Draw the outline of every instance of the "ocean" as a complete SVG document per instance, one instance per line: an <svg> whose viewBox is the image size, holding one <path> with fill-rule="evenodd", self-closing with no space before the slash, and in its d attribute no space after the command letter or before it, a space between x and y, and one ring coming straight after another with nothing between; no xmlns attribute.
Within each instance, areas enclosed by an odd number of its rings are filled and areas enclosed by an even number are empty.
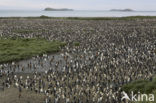
<svg viewBox="0 0 156 103"><path fill-rule="evenodd" d="M33 11L29 10L30 11L22 10L0 10L0 17L34 17L43 15L53 17L118 17L133 16L156 16L156 11L133 11L129 12L113 11L88 11L83 10L67 11L37 11L31 10Z"/></svg>

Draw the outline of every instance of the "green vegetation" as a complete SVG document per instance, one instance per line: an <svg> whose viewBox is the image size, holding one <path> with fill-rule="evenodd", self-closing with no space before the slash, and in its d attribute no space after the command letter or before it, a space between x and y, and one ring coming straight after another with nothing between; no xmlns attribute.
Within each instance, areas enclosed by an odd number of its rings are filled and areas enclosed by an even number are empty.
<svg viewBox="0 0 156 103"><path fill-rule="evenodd" d="M81 44L78 42L74 42L74 46L79 46Z"/></svg>
<svg viewBox="0 0 156 103"><path fill-rule="evenodd" d="M140 92L141 93L152 93L155 89L156 91L156 78L154 78L150 81L151 80L140 80L134 81L130 83L123 86L122 89L124 91L127 93L131 93L129 92L134 91L136 93Z"/></svg>
<svg viewBox="0 0 156 103"><path fill-rule="evenodd" d="M14 33L21 33L26 34L36 32L46 31L44 30L27 30L23 29L19 29L17 30L13 30Z"/></svg>
<svg viewBox="0 0 156 103"><path fill-rule="evenodd" d="M33 30L13 30L13 32L18 33L22 33L26 34L29 33L33 33L35 31Z"/></svg>
<svg viewBox="0 0 156 103"><path fill-rule="evenodd" d="M144 93L149 94L154 94L154 95L156 99L156 77L154 78L150 81L151 80L140 80L134 81L123 86L122 87L122 91L124 91L129 94L130 94L131 90L132 91L137 94L139 92L143 94L146 94ZM141 102L131 102L134 103L156 103L154 102L143 101Z"/></svg>
<svg viewBox="0 0 156 103"><path fill-rule="evenodd" d="M39 17L0 17L0 19L18 19L22 18L29 19L66 19L69 20L67 19L72 20L129 20L144 19L156 19L156 16L134 16L120 17L51 17L43 15Z"/></svg>
<svg viewBox="0 0 156 103"><path fill-rule="evenodd" d="M50 18L50 17L43 15L42 15L38 18L46 19Z"/></svg>
<svg viewBox="0 0 156 103"><path fill-rule="evenodd" d="M68 17L65 19L79 20L129 20L142 19L151 19L156 18L156 16L129 16L127 17Z"/></svg>
<svg viewBox="0 0 156 103"><path fill-rule="evenodd" d="M0 38L0 63L15 61L23 59L27 59L34 56L43 54L44 53L51 53L58 52L60 49L60 47L65 46L65 43L64 43L57 41L48 41L44 39L39 39L35 38L31 39L13 38L15 39L11 38L8 39Z"/></svg>

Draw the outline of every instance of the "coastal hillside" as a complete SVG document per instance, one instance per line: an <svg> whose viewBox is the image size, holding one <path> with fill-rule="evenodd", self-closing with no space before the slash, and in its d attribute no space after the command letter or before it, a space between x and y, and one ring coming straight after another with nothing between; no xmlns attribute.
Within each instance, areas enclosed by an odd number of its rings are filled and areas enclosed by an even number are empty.
<svg viewBox="0 0 156 103"><path fill-rule="evenodd" d="M130 11L135 11L131 9L112 9L109 11L121 11L125 12Z"/></svg>
<svg viewBox="0 0 156 103"><path fill-rule="evenodd" d="M63 8L58 9L54 8L48 8L50 7L46 8L45 7L44 11L73 11L73 9Z"/></svg>

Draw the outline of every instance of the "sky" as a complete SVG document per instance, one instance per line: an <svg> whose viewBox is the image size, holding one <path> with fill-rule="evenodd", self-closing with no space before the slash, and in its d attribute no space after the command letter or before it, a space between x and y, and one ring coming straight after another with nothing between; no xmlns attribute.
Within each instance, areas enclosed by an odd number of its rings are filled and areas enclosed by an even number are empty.
<svg viewBox="0 0 156 103"><path fill-rule="evenodd" d="M47 7L56 8L66 8L78 10L102 10L119 9L123 9L128 8L136 10L145 11L156 11L156 0L0 0L0 10L6 10L10 9L17 10L41 10Z"/></svg>

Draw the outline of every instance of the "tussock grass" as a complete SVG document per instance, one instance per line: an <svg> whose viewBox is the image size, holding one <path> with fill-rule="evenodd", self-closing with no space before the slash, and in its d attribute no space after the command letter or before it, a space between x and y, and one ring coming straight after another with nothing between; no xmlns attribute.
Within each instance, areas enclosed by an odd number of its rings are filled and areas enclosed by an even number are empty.
<svg viewBox="0 0 156 103"><path fill-rule="evenodd" d="M25 34L29 33L33 33L35 31L33 30L13 30L14 33L25 33Z"/></svg>
<svg viewBox="0 0 156 103"><path fill-rule="evenodd" d="M142 19L156 19L156 16L129 16L125 17L68 17L65 19L78 20L129 20Z"/></svg>
<svg viewBox="0 0 156 103"><path fill-rule="evenodd" d="M130 93L132 91L135 93L139 93L137 92L144 93L148 93L146 94L151 93L155 90L156 90L156 77L151 80L140 80L134 81L123 86L122 85L122 90L126 92L126 93Z"/></svg>
<svg viewBox="0 0 156 103"><path fill-rule="evenodd" d="M75 45L73 46L80 46L80 44L81 43L77 42L72 43Z"/></svg>
<svg viewBox="0 0 156 103"><path fill-rule="evenodd" d="M61 46L63 46L66 44L58 41L48 41L44 39L39 39L35 38L31 39L15 38L3 39L5 38L0 38L0 63L10 62L12 61L16 61L24 59L27 59L34 56L43 54L44 53L54 53L59 51Z"/></svg>
<svg viewBox="0 0 156 103"><path fill-rule="evenodd" d="M31 30L23 29L19 29L17 30L13 30L14 33L18 33L22 34L20 33L27 34L37 32L47 31L43 29L44 30Z"/></svg>

